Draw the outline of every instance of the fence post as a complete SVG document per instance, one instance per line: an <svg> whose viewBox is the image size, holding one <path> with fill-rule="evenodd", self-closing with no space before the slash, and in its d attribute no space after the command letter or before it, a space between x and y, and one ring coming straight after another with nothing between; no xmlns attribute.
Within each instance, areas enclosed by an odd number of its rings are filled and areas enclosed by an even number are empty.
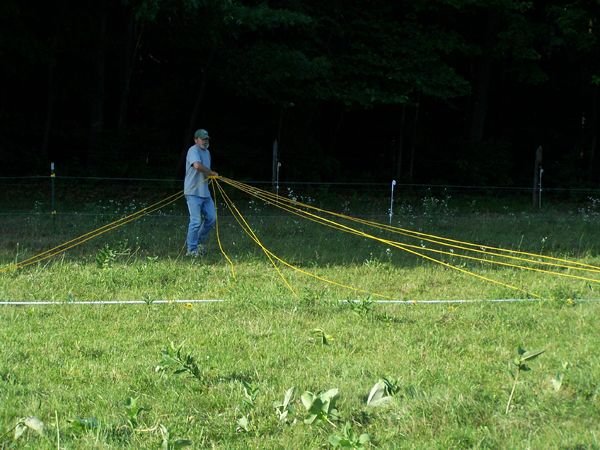
<svg viewBox="0 0 600 450"><path fill-rule="evenodd" d="M391 226L392 222L393 210L394 192L394 189L396 184L396 180L392 180L391 187L391 195L389 213L389 223Z"/></svg>
<svg viewBox="0 0 600 450"><path fill-rule="evenodd" d="M542 168L541 170L542 156L543 151L541 145L536 149L536 153L534 167L533 192L533 207L535 208L536 206L541 207L541 200L539 197L541 194L541 176Z"/></svg>
<svg viewBox="0 0 600 450"><path fill-rule="evenodd" d="M54 221L56 216L55 199L55 177L56 179L55 170L55 163L51 161L50 165L50 169L51 189L51 212L53 220Z"/></svg>
<svg viewBox="0 0 600 450"><path fill-rule="evenodd" d="M276 138L273 142L272 151L272 187L276 192L278 196L278 163L279 165L278 156L278 141Z"/></svg>
<svg viewBox="0 0 600 450"><path fill-rule="evenodd" d="M542 203L542 177L544 170L540 165L539 170L539 188L538 201L538 208L541 209Z"/></svg>

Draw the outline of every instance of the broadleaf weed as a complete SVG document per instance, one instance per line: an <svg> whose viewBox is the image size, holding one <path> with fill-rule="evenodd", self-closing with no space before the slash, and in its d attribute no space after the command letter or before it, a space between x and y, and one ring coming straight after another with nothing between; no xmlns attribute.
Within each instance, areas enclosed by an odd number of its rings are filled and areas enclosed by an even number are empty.
<svg viewBox="0 0 600 450"><path fill-rule="evenodd" d="M379 380L371 389L367 398L367 406L375 407L380 406L387 403L400 391L399 380L392 380L384 377Z"/></svg>
<svg viewBox="0 0 600 450"><path fill-rule="evenodd" d="M73 432L78 433L84 432L90 430L96 429L100 426L100 422L97 418L93 417L85 418L77 417L73 419L67 419L67 421L70 425Z"/></svg>
<svg viewBox="0 0 600 450"><path fill-rule="evenodd" d="M156 366L155 371L160 373L164 373L168 371L172 371L176 375L187 372L188 373L199 381L203 381L202 373L201 370L197 364L195 357L190 354L183 354L182 351L183 344L176 346L172 341L170 345L162 350L162 361Z"/></svg>
<svg viewBox="0 0 600 450"><path fill-rule="evenodd" d="M346 422L342 428L340 433L335 433L329 436L329 442L333 448L350 449L360 450L365 448L365 445L370 442L370 436L366 432L359 435L354 431L350 422Z"/></svg>
<svg viewBox="0 0 600 450"><path fill-rule="evenodd" d="M374 302L370 296L366 298L356 301L350 301L349 304L350 308L354 314L360 317L365 317L372 313Z"/></svg>
<svg viewBox="0 0 600 450"><path fill-rule="evenodd" d="M307 424L312 424L316 422L327 422L333 425L336 425L332 422L338 420L339 416L338 410L336 408L336 403L339 396L339 390L335 388L324 391L320 391L315 394L309 391L305 391L301 396L301 401L307 411L307 415L304 421Z"/></svg>
<svg viewBox="0 0 600 450"><path fill-rule="evenodd" d="M540 355L545 352L545 350L527 351L520 347L517 349L518 354L512 362L515 367L514 372L510 372L513 377L513 384L506 407L505 413L508 414L510 407L518 381L520 373L524 371L529 371L530 369L525 363L536 358Z"/></svg>
<svg viewBox="0 0 600 450"><path fill-rule="evenodd" d="M170 434L168 430L164 425L160 424L159 429L162 437L161 450L172 450L184 448L193 446L193 441L188 439L179 439L171 440Z"/></svg>
<svg viewBox="0 0 600 450"><path fill-rule="evenodd" d="M130 397L125 400L124 406L127 417L127 421L130 427L133 429L137 428L139 421L139 416L142 412L147 410L147 409L138 405L138 397Z"/></svg>
<svg viewBox="0 0 600 450"><path fill-rule="evenodd" d="M284 398L282 402L274 402L273 406L274 406L276 413L278 419L280 423L290 423L290 416L295 412L293 404L295 391L295 387L291 387L285 392Z"/></svg>
<svg viewBox="0 0 600 450"><path fill-rule="evenodd" d="M252 383L246 380L241 380L244 396L242 400L242 410L245 414L237 420L237 426L236 430L239 432L243 431L245 432L249 432L251 428L251 423L254 418L254 412L256 405L256 399L258 395L259 388L252 385Z"/></svg>

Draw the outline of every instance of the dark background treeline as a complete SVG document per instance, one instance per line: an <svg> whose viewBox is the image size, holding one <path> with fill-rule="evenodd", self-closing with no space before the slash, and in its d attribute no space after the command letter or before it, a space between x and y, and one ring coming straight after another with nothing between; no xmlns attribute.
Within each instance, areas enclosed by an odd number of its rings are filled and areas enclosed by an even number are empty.
<svg viewBox="0 0 600 450"><path fill-rule="evenodd" d="M600 1L426 0L79 0L30 1L4 0L0 4L0 175L45 175L52 160L62 175L145 177L178 177L182 153L192 144L192 130L203 126L211 132L214 166L222 174L239 179L270 180L272 175L273 140L278 139L282 180L381 182L394 178L403 183L440 183L506 185L531 185L536 147L543 146L544 181L553 187L598 186L598 87L600 83Z"/></svg>

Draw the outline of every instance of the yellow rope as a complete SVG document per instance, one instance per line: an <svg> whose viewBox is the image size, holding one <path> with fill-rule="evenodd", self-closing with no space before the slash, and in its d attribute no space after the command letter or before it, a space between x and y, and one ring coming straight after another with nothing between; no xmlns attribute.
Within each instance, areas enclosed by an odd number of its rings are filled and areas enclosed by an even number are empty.
<svg viewBox="0 0 600 450"><path fill-rule="evenodd" d="M408 249L415 249L447 256L465 259L513 268L532 271L597 283L600 281L592 278L540 269L532 267L522 266L499 261L484 259L458 253L408 244L377 237L337 223L294 207L292 206L282 205L278 198L263 196L263 192L257 193L257 192L252 193L258 198L271 203L291 213L307 218L312 221L344 231L378 241L385 244L390 245L416 255L429 259L421 253L408 251ZM577 270L586 270L578 268L550 263L542 263ZM367 222L381 229L385 228L374 222L373 222ZM346 218L363 223L362 220L346 216ZM523 258L518 258L524 261L531 263L536 263L536 261L527 260ZM519 288L513 287L500 282L503 286L520 290ZM490 254L492 256L507 257L506 255ZM430 260L446 265L435 258ZM496 282L490 279L486 280ZM328 211L320 210L328 213ZM336 215L336 213L330 213Z"/></svg>
<svg viewBox="0 0 600 450"><path fill-rule="evenodd" d="M382 243L467 275L514 290L524 292L539 298L539 296L526 290L476 273L424 254L426 252L518 269L526 270L596 283L600 281L592 278L491 259L486 259L459 253L454 253L454 249L481 254L491 258L502 258L527 264L563 269L599 273L600 267L560 258L466 242L400 228L325 210L271 193L225 177L209 177L215 200L217 191L242 229L263 251L288 289L297 296L296 292L279 268L277 262L293 270L316 279L339 287L388 299L388 296L343 284L314 274L293 265L276 255L265 247L242 214L220 184L219 180L245 193L283 210L324 226ZM13 269L19 269L45 260L160 209L183 197L182 190L152 205L27 259L0 269L0 273ZM326 215L367 226L380 230L427 242L444 247L450 247L451 251L431 248L385 239L321 216ZM235 269L233 263L222 247L217 214L216 232L219 248L231 267L232 274L235 279Z"/></svg>
<svg viewBox="0 0 600 450"><path fill-rule="evenodd" d="M531 293L530 291L481 275L475 273L466 269L452 265L448 263L409 249L408 245L397 242L384 239L338 223L297 208L289 199L282 200L282 198L262 190L251 188L252 195L256 197L267 201L275 206L318 223L343 231L393 246L406 252L420 257L436 263L448 268L474 277L491 283L500 285L509 289L527 293L539 299L539 295ZM237 185L246 192L250 193L242 183L236 182ZM328 212L315 207L310 208L324 212ZM229 179L223 180L227 183ZM305 204L301 206L311 206Z"/></svg>
<svg viewBox="0 0 600 450"><path fill-rule="evenodd" d="M538 264L555 267L593 272L600 272L600 267L548 256L544 255L498 248L440 237L429 234L415 232L374 222L352 217L322 209L285 198L229 179L222 180L250 194L260 198L279 207L283 203L290 205L294 209L299 210L298 206L352 221L384 230L413 237L417 236L423 240L440 245L483 254L493 257L497 257L518 260L533 264ZM579 279L592 282L598 282L598 280L553 272L540 269L536 269L485 259L471 257L455 253L445 253L455 257L462 257L492 264L496 264L521 269L531 270ZM482 249L519 254L539 258L535 260L481 250ZM538 259L544 259L563 262L569 265L540 261ZM448 244L447 242L480 248L471 248ZM429 251L442 252L438 250L426 249Z"/></svg>
<svg viewBox="0 0 600 450"><path fill-rule="evenodd" d="M222 196L226 203L234 214L234 217L238 222L245 233L249 235L254 242L260 247L267 256L288 289L297 297L297 293L289 283L276 264L272 257L270 253L258 238L242 215L217 182L216 184L220 191Z"/></svg>
<svg viewBox="0 0 600 450"><path fill-rule="evenodd" d="M234 279L236 278L235 269L233 263L229 257L224 250L221 242L220 235L220 230L218 218L218 212L216 198L216 194L215 185L217 185L215 177L211 177L211 187L213 192L213 196L215 199L215 213L216 219L215 228L217 240L218 245L221 252L226 259L230 266L232 275Z"/></svg>
<svg viewBox="0 0 600 450"><path fill-rule="evenodd" d="M395 227L392 226L357 218L349 218L352 220L372 226L384 230L429 242L437 244L477 253L482 253L489 256L498 256L504 258L567 269L578 270L596 273L600 273L600 267L594 266L576 261L571 261L550 256L519 251L492 247L474 243L465 242L443 237L439 237L427 234ZM495 252L513 253L538 258L538 260L533 260L508 254L494 253ZM559 261L568 264L560 264L549 262L539 261L539 259L546 259L552 261ZM460 244L458 245L450 245L449 243ZM479 248L470 248L467 246L477 247Z"/></svg>
<svg viewBox="0 0 600 450"><path fill-rule="evenodd" d="M320 281L340 287L357 292L364 293L386 299L390 299L392 298L382 294L370 292L366 290L343 284L309 272L291 264L273 253L263 245L254 232L237 207L233 203L221 187L219 186L224 199L234 214L234 216L242 228L260 247L269 258L274 266L279 271L279 270L272 260L274 259L289 268L305 275L319 280ZM294 292L281 273L280 274L290 289Z"/></svg>
<svg viewBox="0 0 600 450"><path fill-rule="evenodd" d="M77 237L53 248L16 263L0 269L0 273L12 270L20 269L27 266L43 261L84 243L107 232L122 226L160 209L177 200L183 196L182 190L156 203L106 225Z"/></svg>

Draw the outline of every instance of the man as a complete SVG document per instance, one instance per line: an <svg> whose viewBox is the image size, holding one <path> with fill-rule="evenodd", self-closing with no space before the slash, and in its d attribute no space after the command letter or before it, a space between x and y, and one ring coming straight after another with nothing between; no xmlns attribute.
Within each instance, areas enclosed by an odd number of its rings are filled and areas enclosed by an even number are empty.
<svg viewBox="0 0 600 450"><path fill-rule="evenodd" d="M194 134L194 145L189 148L186 159L186 169L184 183L184 192L190 217L186 242L188 256L205 255L208 235L216 223L216 214L215 207L208 184L208 178L218 176L217 172L211 171L211 156L208 149L210 140L208 132L204 129L198 129Z"/></svg>

